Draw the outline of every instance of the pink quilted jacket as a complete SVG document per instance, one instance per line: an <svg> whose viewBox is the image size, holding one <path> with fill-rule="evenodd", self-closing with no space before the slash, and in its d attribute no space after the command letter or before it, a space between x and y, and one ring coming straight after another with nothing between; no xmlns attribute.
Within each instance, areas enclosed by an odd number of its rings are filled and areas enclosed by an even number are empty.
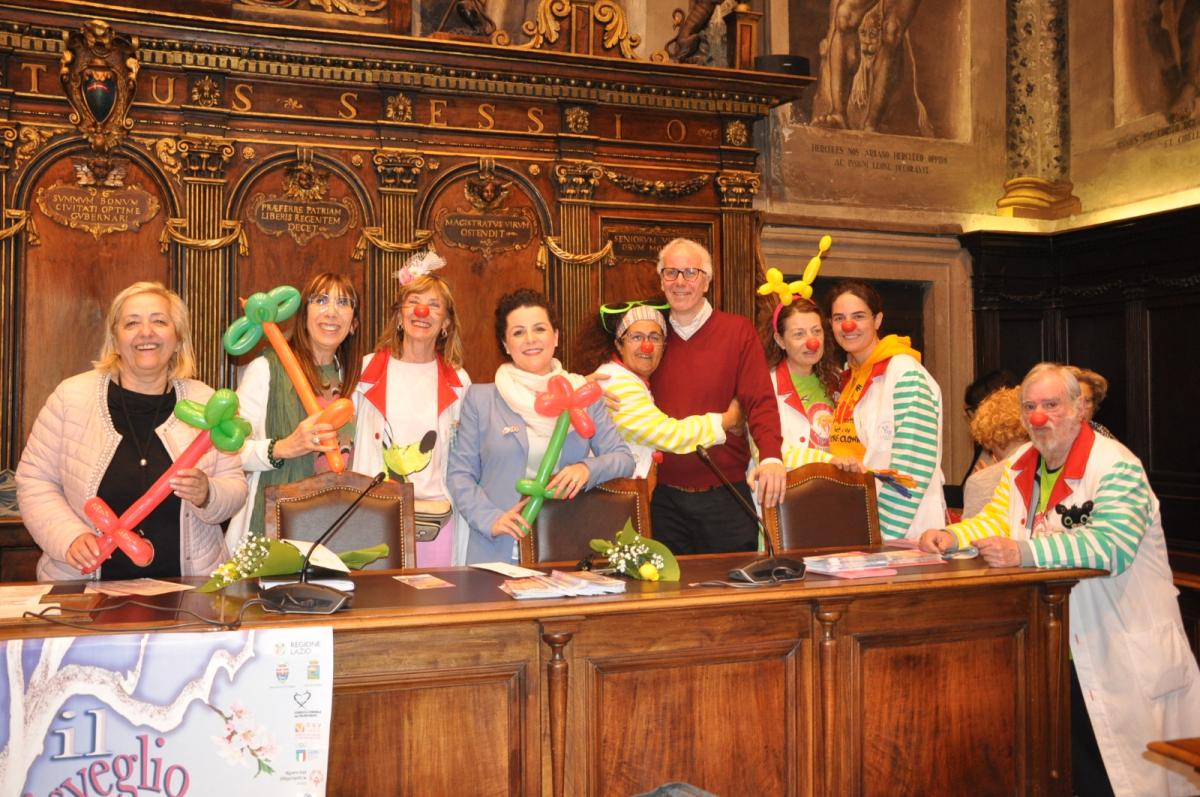
<svg viewBox="0 0 1200 797"><path fill-rule="evenodd" d="M83 503L94 495L120 441L107 410L108 374L91 371L68 378L59 384L38 415L16 471L18 506L23 522L43 551L36 570L39 581L82 579L82 573L64 561L71 542L82 533L96 533L83 514ZM203 510L183 501L179 517L182 575L207 575L228 556L219 524L233 515L246 501L247 489L239 457L211 449L197 464L209 476L210 500ZM198 432L172 416L155 430L173 460L178 458ZM173 382L177 397L204 403L214 391L197 380L177 380Z"/></svg>

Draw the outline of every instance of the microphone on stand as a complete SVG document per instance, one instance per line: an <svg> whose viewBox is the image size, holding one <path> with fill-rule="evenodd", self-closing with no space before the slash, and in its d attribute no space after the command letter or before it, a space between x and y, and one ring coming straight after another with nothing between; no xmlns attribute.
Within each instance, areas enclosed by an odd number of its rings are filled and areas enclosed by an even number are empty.
<svg viewBox="0 0 1200 797"><path fill-rule="evenodd" d="M331 614L349 606L353 597L352 593L321 584L308 582L310 559L317 548L332 538L371 490L386 479L386 471L378 474L358 495L355 499L311 545L302 561L299 581L291 583L278 585L261 591L259 597L266 611L278 613Z"/></svg>
<svg viewBox="0 0 1200 797"><path fill-rule="evenodd" d="M729 580L752 584L769 585L786 581L804 579L806 566L802 561L777 556L772 539L760 517L753 507L726 477L720 469L712 460L706 448L698 445L694 451L710 470L714 473L740 506L755 522L765 542L767 557L754 560L743 566L728 571Z"/></svg>

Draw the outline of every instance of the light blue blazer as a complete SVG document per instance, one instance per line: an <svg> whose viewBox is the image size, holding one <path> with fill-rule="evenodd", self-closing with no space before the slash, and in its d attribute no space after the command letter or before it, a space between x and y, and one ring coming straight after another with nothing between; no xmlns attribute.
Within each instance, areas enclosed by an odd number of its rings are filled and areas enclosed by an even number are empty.
<svg viewBox="0 0 1200 797"><path fill-rule="evenodd" d="M449 455L447 485L453 505L470 526L466 562L512 561L514 539L508 535L492 536L491 529L498 518L521 498L515 488L516 481L525 477L528 454L528 442L525 422L501 397L494 384L472 384L466 393L457 435ZM636 464L630 450L613 425L603 401L596 401L588 409L597 430L590 440L583 439L571 428L563 446L558 469L585 459L590 472L587 489L613 478L631 476Z"/></svg>

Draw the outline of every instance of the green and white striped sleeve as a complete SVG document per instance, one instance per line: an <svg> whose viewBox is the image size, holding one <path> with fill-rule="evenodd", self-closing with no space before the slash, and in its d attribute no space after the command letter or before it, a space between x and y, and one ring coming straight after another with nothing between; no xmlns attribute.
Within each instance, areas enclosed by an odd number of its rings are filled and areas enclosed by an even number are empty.
<svg viewBox="0 0 1200 797"><path fill-rule="evenodd" d="M907 498L889 485L882 485L878 494L879 516L884 537L901 538L907 535L916 512L930 484L934 471L938 465L939 409L938 402L928 384L918 371L914 370L903 375L896 385L893 396L894 410L894 436L889 467L914 479L917 484L907 490L910 494Z"/></svg>
<svg viewBox="0 0 1200 797"><path fill-rule="evenodd" d="M654 403L651 393L639 380L621 376L612 378L603 384L604 392L619 400L619 410L611 416L614 423L626 441L677 454L685 454L694 451L697 445L710 446L724 444L726 437L720 414L715 412L677 420L663 413Z"/></svg>
<svg viewBox="0 0 1200 797"><path fill-rule="evenodd" d="M1082 567L1107 570L1114 576L1122 572L1132 563L1142 538L1152 519L1152 500L1146 476L1140 464L1133 462L1117 462L1111 471L1102 477L1093 500L1093 509L1088 523L1078 529L1036 538L1028 542L1035 563L1041 567Z"/></svg>

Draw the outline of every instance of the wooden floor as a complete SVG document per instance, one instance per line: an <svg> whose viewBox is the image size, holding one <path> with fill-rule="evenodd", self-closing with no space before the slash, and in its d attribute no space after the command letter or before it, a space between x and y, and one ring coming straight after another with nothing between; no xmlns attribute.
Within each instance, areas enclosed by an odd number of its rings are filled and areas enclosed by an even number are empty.
<svg viewBox="0 0 1200 797"><path fill-rule="evenodd" d="M417 591L382 573L360 574L353 610L328 618L266 616L250 608L246 625L329 623L335 628L335 694L329 780L331 794L474 795L632 795L671 781L685 781L719 795L871 795L1068 794L1069 761L1066 665L1067 597L1074 581L1095 571L991 570L974 561L910 569L893 578L844 581L812 575L802 583L752 590L691 586L718 577L746 555L685 558L680 584L631 582L627 595L516 602L498 590L500 576L470 569L433 570L456 588ZM232 617L253 589L239 585L224 595L175 594L161 599L215 616ZM72 632L13 623L0 626L0 638ZM105 618L123 632L146 626L150 614Z"/></svg>

